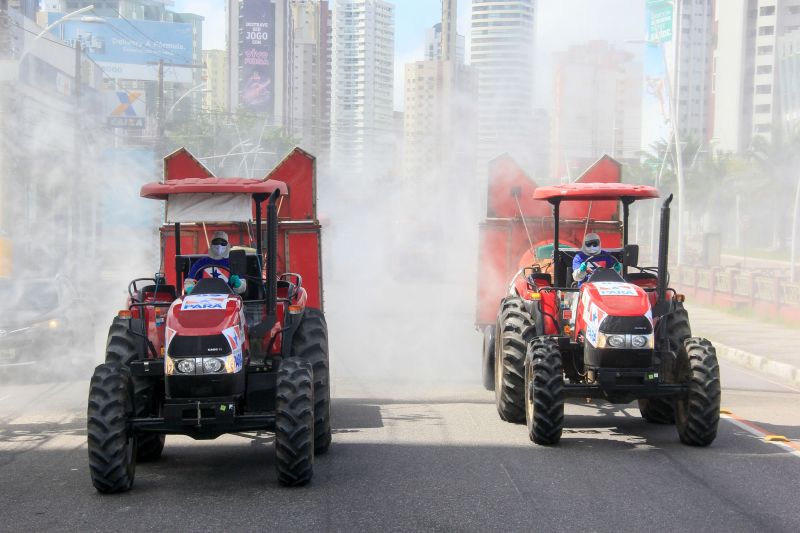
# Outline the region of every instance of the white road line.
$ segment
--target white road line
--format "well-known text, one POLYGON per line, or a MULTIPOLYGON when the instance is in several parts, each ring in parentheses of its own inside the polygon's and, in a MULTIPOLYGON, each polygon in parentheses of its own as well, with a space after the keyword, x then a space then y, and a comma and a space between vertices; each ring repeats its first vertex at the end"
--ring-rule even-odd
MULTIPOLYGON (((739 420, 730 416, 722 414, 721 418, 730 422, 738 427, 759 438, 764 442, 763 439, 769 434, 739 420)), ((780 442, 766 442, 769 444, 777 445, 796 457, 800 458, 800 450, 798 450, 786 443, 780 442)))

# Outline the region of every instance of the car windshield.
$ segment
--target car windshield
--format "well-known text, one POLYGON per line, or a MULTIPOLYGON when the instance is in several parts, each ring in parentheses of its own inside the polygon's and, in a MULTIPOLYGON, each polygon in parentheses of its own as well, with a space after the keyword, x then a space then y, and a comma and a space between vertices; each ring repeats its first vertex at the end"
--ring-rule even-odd
POLYGON ((56 308, 59 302, 57 285, 51 280, 11 280, 5 279, 0 281, 0 299, 5 307, 19 311, 25 311, 44 312, 56 308))

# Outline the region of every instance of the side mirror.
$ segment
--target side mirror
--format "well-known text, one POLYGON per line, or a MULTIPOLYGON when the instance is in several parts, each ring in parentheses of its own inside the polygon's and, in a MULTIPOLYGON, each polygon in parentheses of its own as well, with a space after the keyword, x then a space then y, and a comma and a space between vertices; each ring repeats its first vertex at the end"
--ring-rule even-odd
POLYGON ((246 254, 245 250, 238 249, 236 250, 231 250, 228 257, 229 261, 230 269, 231 274, 235 274, 239 276, 243 276, 247 272, 246 263, 246 254))
POLYGON ((624 266, 629 267, 638 267, 639 246, 636 244, 629 244, 624 247, 623 254, 623 262, 624 266))
POLYGON ((176 262, 176 277, 179 284, 182 280, 182 278, 188 275, 190 268, 191 260, 189 257, 181 256, 176 256, 175 260, 176 262))

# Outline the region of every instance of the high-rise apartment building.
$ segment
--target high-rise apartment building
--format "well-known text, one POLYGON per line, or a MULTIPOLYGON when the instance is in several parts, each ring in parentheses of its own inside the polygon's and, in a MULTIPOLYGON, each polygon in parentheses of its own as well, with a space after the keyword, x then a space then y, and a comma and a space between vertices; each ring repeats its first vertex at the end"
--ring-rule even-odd
POLYGON ((605 41, 593 41, 586 44, 572 47, 567 51, 556 54, 554 95, 555 99, 551 130, 551 172, 553 178, 572 178, 603 154, 607 154, 619 160, 636 159, 641 144, 642 110, 642 66, 631 53, 617 49, 605 41))
POLYGON ((228 81, 227 52, 224 50, 203 50, 203 60, 206 92, 203 95, 203 106, 206 111, 213 112, 224 112, 228 96, 228 81))
MULTIPOLYGON (((425 61, 442 60, 441 46, 442 38, 442 23, 438 23, 426 30, 425 37, 425 61)), ((458 64, 465 64, 465 36, 458 34, 456 36, 456 54, 455 59, 458 64)))
POLYGON ((713 0, 693 0, 674 2, 675 25, 676 29, 674 39, 677 48, 677 66, 674 70, 677 75, 677 84, 675 84, 678 122, 681 140, 690 139, 700 143, 706 142, 710 139, 711 125, 711 70, 713 58, 713 0))
MULTIPOLYGON (((424 184, 424 178, 430 178, 442 173, 449 174, 465 174, 474 170, 476 137, 474 112, 477 90, 477 77, 474 69, 464 64, 463 49, 458 46, 460 41, 455 31, 457 16, 455 0, 445 0, 443 4, 443 22, 435 25, 433 34, 438 41, 426 43, 426 60, 405 64, 403 147, 402 168, 403 177, 410 181, 424 184)), ((430 31, 426 35, 426 41, 431 35, 430 31)))
POLYGON ((299 139, 302 145, 318 157, 325 155, 329 149, 330 139, 331 45, 332 41, 330 11, 327 0, 290 0, 292 27, 291 96, 291 125, 290 130, 293 137, 299 139))
POLYGON ((754 137, 760 136, 770 142, 782 126, 779 65, 780 61, 780 41, 788 34, 800 28, 800 0, 716 0, 715 5, 716 45, 714 51, 714 67, 712 76, 712 93, 714 109, 713 125, 713 139, 718 150, 741 152, 750 148, 754 137))
POLYGON ((373 177, 389 173, 387 162, 391 160, 393 140, 394 12, 394 4, 382 0, 334 0, 332 6, 333 33, 331 135, 331 156, 334 165, 353 174, 368 170, 373 177))
POLYGON ((532 166, 533 120, 534 65, 535 0, 511 0, 497 1, 473 0, 471 22, 471 65, 477 69, 479 81, 478 92, 478 136, 479 174, 483 171, 484 164, 501 153, 508 152, 527 169, 532 166))

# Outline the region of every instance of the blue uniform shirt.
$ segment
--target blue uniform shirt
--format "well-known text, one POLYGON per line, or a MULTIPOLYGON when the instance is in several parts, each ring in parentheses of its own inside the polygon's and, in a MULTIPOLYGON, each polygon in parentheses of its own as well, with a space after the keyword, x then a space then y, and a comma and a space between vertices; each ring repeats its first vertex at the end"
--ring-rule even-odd
POLYGON ((195 262, 191 268, 188 277, 197 280, 202 276, 202 271, 209 268, 213 270, 209 273, 210 277, 216 278, 220 278, 226 281, 228 280, 228 276, 212 267, 224 268, 228 273, 230 269, 229 259, 225 258, 219 259, 214 259, 210 257, 204 257, 195 262))

